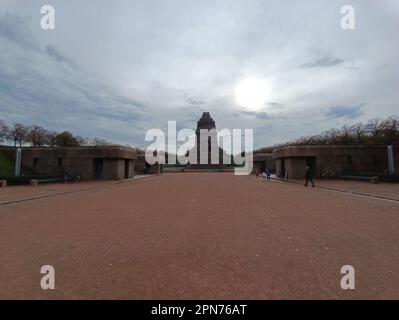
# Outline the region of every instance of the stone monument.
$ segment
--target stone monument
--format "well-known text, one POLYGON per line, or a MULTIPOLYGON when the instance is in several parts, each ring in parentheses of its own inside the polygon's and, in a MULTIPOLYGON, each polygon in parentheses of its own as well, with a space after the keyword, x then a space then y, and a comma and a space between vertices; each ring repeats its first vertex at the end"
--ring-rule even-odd
POLYGON ((221 169, 224 167, 223 162, 223 150, 219 147, 218 143, 218 139, 216 131, 216 124, 214 120, 211 116, 209 112, 203 112, 201 118, 197 121, 196 136, 196 144, 197 160, 197 164, 190 164, 187 166, 191 169, 221 169), (214 150, 218 155, 217 163, 212 163, 212 150, 214 150), (204 137, 201 142, 201 132, 209 134, 208 138, 204 137), (201 152, 203 159, 207 159, 206 163, 201 163, 201 152))

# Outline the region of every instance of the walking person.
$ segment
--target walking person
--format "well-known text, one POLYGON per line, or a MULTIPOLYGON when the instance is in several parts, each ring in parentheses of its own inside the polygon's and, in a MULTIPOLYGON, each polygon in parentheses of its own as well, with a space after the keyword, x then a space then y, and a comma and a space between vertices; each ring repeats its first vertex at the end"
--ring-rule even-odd
POLYGON ((265 181, 267 176, 265 171, 263 171, 261 175, 263 179, 263 181, 265 181))
POLYGON ((260 171, 257 167, 255 171, 256 177, 256 179, 258 179, 260 175, 260 171))
POLYGON ((313 168, 308 164, 306 167, 305 172, 305 176, 306 182, 304 186, 307 187, 308 185, 309 180, 312 184, 312 187, 315 187, 313 179, 313 168))
POLYGON ((271 169, 269 168, 266 169, 267 180, 270 181, 271 179, 271 169))

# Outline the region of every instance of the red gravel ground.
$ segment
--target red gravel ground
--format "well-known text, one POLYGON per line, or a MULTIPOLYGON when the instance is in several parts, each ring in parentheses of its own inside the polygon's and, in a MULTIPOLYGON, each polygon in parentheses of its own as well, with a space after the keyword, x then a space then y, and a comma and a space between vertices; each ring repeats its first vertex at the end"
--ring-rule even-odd
MULTIPOLYGON (((399 201, 399 183, 383 183, 381 182, 376 184, 366 181, 340 180, 317 180, 317 186, 351 192, 380 197, 392 199, 399 201)), ((302 180, 293 180, 298 183, 302 184, 305 182, 302 180)))
POLYGON ((69 192, 82 189, 87 189, 100 187, 104 185, 108 185, 112 182, 108 181, 83 181, 85 182, 73 183, 50 183, 40 184, 34 187, 28 185, 14 186, 8 186, 5 188, 0 189, 0 204, 5 202, 12 201, 29 198, 40 197, 48 195, 61 193, 65 192, 69 192))
POLYGON ((326 299, 381 298, 399 299, 399 202, 380 200, 277 181, 267 182, 250 177, 243 177, 220 173, 187 173, 183 174, 170 174, 69 194, 0 206, 0 298, 97 299, 103 298, 160 299, 326 299), (56 277, 56 290, 43 291, 40 286, 40 267, 47 264, 54 265, 56 277), (356 273, 356 290, 345 291, 340 288, 341 267, 348 264, 354 266, 356 273))

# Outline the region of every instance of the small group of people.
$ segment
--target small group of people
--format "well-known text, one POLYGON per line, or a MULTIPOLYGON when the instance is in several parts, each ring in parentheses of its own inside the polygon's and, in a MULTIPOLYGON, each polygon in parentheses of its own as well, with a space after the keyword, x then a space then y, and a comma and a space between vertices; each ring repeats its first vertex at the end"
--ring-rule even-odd
MULTIPOLYGON (((257 168, 255 170, 256 178, 263 178, 263 180, 271 181, 271 175, 272 171, 270 168, 266 168, 266 169, 262 171, 261 169, 257 168)), ((315 186, 313 179, 313 168, 312 166, 308 164, 305 169, 305 179, 306 181, 304 186, 306 187, 309 185, 309 181, 311 183, 312 187, 316 187, 315 186)))
POLYGON ((257 167, 255 171, 256 175, 256 178, 260 178, 260 176, 264 180, 270 181, 271 179, 271 174, 272 172, 270 168, 267 168, 263 171, 262 171, 258 168, 257 167))

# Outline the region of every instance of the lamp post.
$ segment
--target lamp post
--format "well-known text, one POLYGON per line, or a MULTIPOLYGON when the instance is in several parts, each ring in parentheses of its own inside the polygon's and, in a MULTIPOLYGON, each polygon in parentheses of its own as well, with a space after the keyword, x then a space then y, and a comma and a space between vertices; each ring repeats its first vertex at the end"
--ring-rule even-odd
POLYGON ((15 176, 18 177, 21 175, 21 157, 22 149, 20 148, 16 148, 15 166, 15 176))
POLYGON ((394 164, 393 147, 392 145, 388 145, 387 147, 388 163, 388 174, 390 175, 394 175, 395 171, 394 164))

